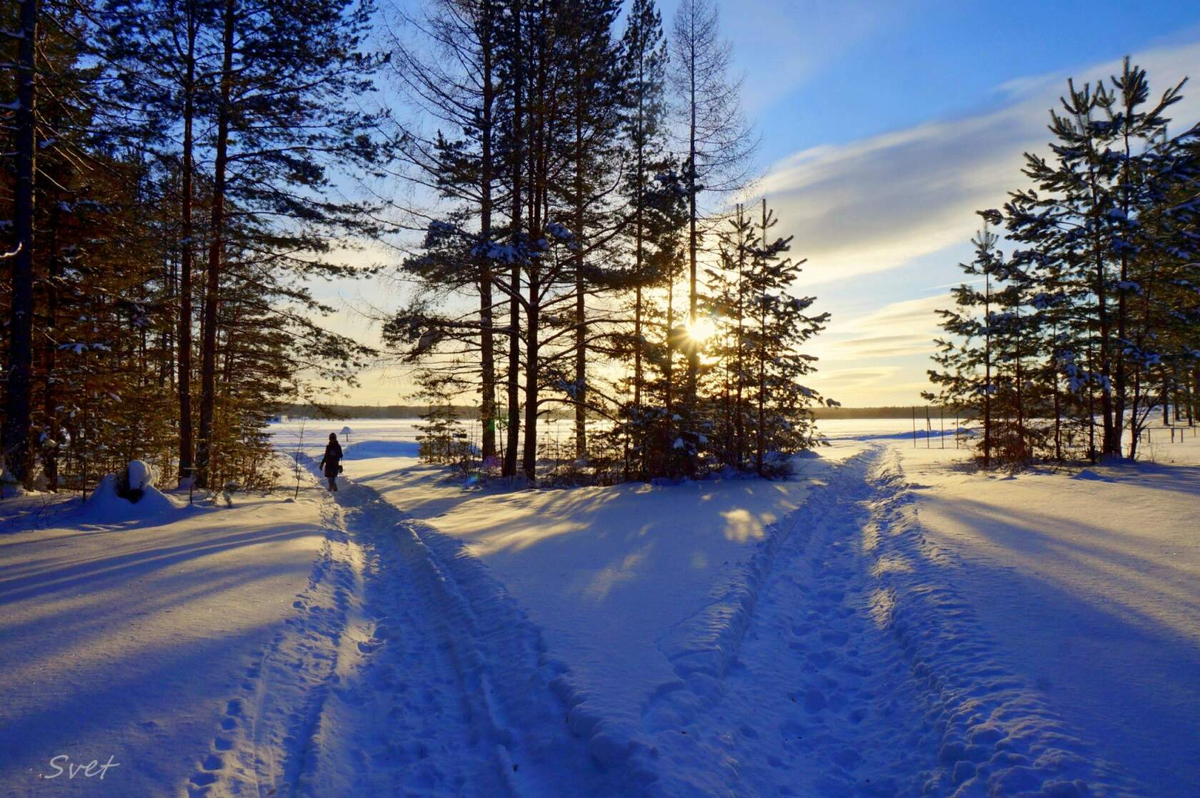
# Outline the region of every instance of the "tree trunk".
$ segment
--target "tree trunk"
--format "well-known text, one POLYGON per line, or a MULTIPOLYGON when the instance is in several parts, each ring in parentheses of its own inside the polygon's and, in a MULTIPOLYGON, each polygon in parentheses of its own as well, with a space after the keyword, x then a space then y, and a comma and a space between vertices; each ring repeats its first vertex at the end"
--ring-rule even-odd
POLYGON ((1163 422, 1163 426, 1170 426, 1169 411, 1170 386, 1169 379, 1164 377, 1162 392, 1162 400, 1163 422))
MULTIPOLYGON (((635 287, 634 332, 633 421, 641 424, 641 397, 643 378, 643 336, 642 327, 643 305, 643 249, 644 227, 645 159, 644 110, 644 59, 640 56, 638 60, 639 95, 637 109, 636 164, 634 229, 635 235, 634 261, 635 287)), ((645 450, 644 430, 638 428, 644 435, 638 439, 639 453, 639 476, 645 473, 645 450)))
POLYGON ((1200 368, 1196 368, 1192 373, 1192 415, 1188 415, 1188 424, 1195 426, 1196 421, 1200 420, 1200 368))
POLYGON ((984 356, 985 372, 984 395, 984 438, 983 447, 985 468, 990 467, 991 461, 992 435, 991 400, 992 389, 990 344, 991 340, 990 295, 990 274, 985 271, 985 341, 984 356))
MULTIPOLYGON (((1097 307, 1100 338, 1100 370, 1105 382, 1101 387, 1101 407, 1103 418, 1102 455, 1119 454, 1119 432, 1114 436, 1113 421, 1114 417, 1111 378, 1111 363, 1109 351, 1110 324, 1107 307, 1107 285, 1098 227, 1093 233, 1093 253, 1095 272, 1095 283, 1094 290, 1097 296, 1097 307), (1118 443, 1114 449, 1115 438, 1118 443)), ((1092 207, 1098 207, 1098 202, 1094 171, 1090 178, 1092 187, 1092 207)))
POLYGON ((1139 426, 1137 421, 1140 401, 1140 376, 1139 372, 1135 371, 1133 381, 1133 391, 1131 403, 1131 410, 1129 428, 1131 440, 1130 439, 1129 454, 1130 461, 1136 459, 1138 444, 1138 440, 1139 426))
MULTIPOLYGON (((737 350, 735 360, 736 364, 735 453, 736 468, 740 471, 744 467, 745 447, 745 408, 743 390, 745 379, 744 345, 745 329, 745 251, 744 242, 739 242, 738 259, 737 315, 738 321, 736 342, 737 350)), ((743 207, 740 203, 737 207, 737 214, 739 229, 743 228, 743 207)))
POLYGON ((1059 383, 1059 377, 1057 371, 1053 372, 1054 387, 1055 439, 1055 459, 1059 462, 1063 462, 1061 424, 1062 419, 1061 402, 1061 393, 1059 383))
POLYGON ((1017 331, 1015 341, 1016 354, 1015 367, 1015 386, 1016 404, 1017 434, 1020 458, 1025 459, 1028 455, 1026 448, 1026 438, 1024 421, 1022 359, 1021 343, 1022 337, 1020 312, 1018 307, 1016 311, 1017 317, 1017 331))
MULTIPOLYGON (((765 398, 767 391, 765 376, 766 348, 766 322, 767 308, 765 288, 761 291, 759 299, 760 305, 759 356, 758 395, 757 462, 757 472, 760 476, 764 476, 764 439, 765 415, 765 398)), ((767 209, 765 196, 762 201, 762 239, 760 243, 765 251, 767 232, 767 209)), ((768 266, 764 255, 761 267, 765 273, 768 266)), ((765 286, 765 274, 762 281, 765 286)))
POLYGON ((672 332, 674 321, 674 308, 673 304, 675 275, 672 273, 668 280, 666 331, 664 337, 666 359, 664 371, 665 377, 665 405, 668 422, 673 424, 673 407, 674 403, 673 378, 673 363, 672 332))
POLYGON ((193 138, 195 81, 195 45, 197 33, 192 2, 187 2, 187 59, 184 95, 181 219, 182 245, 180 260, 178 324, 178 360, 179 443, 178 456, 179 460, 178 481, 183 488, 194 479, 191 385, 192 366, 192 274, 194 245, 193 200, 194 143, 193 138))
POLYGON ((224 0, 223 64, 221 76, 221 98, 219 107, 211 217, 211 239, 207 269, 207 281, 203 312, 204 318, 201 375, 201 401, 199 421, 199 438, 196 461, 197 486, 209 488, 214 428, 216 353, 217 328, 221 262, 224 240, 226 174, 230 120, 230 103, 233 63, 235 0, 224 0))
POLYGON ((537 279, 531 279, 529 286, 530 303, 527 311, 525 409, 525 423, 522 468, 531 485, 536 483, 537 442, 536 435, 539 368, 538 363, 539 354, 538 347, 538 308, 536 300, 539 287, 537 279))
POLYGON ((584 155, 583 126, 584 102, 581 73, 584 68, 577 44, 576 60, 574 124, 575 142, 574 162, 575 218, 575 245, 574 259, 576 300, 575 307, 575 396, 575 460, 584 460, 587 455, 587 357, 586 285, 584 270, 583 230, 584 226, 584 194, 583 163, 584 155))
POLYGON ((14 192, 14 218, 13 222, 15 251, 11 257, 11 306, 5 412, 3 432, 3 456, 14 479, 29 488, 32 477, 31 424, 32 358, 34 214, 36 169, 36 43, 39 0, 23 0, 20 9, 20 38, 16 65, 18 108, 15 115, 16 181, 14 192))
POLYGON ((48 249, 48 276, 46 292, 45 339, 43 358, 44 378, 42 404, 42 413, 45 420, 47 441, 43 448, 43 465, 48 491, 58 491, 58 445, 61 434, 56 387, 57 355, 57 320, 59 304, 59 280, 61 272, 57 238, 60 225, 60 212, 57 202, 51 211, 50 230, 51 239, 48 249))
MULTIPOLYGON (((689 150, 688 173, 689 215, 689 325, 694 328, 697 318, 698 303, 697 282, 697 151, 696 143, 697 127, 696 88, 696 55, 694 42, 690 52, 689 71, 689 150)), ((699 353, 697 348, 689 345, 687 353, 687 386, 686 403, 689 413, 689 423, 693 423, 690 416, 694 412, 696 403, 699 362, 699 353)))
MULTIPOLYGON (((481 375, 482 459, 486 461, 496 456, 497 447, 496 436, 495 356, 492 272, 492 261, 486 255, 482 258, 480 280, 481 345, 481 375)), ((485 247, 492 242, 492 191, 493 175, 492 150, 494 90, 492 72, 492 0, 483 0, 483 19, 480 37, 483 61, 481 135, 481 242, 485 247)))
MULTIPOLYGON (((520 423, 518 374, 520 365, 520 308, 517 298, 520 294, 520 267, 519 258, 512 263, 509 288, 509 342, 507 384, 508 423, 502 476, 516 476, 520 423)), ((512 242, 517 252, 521 252, 523 201, 522 194, 522 173, 524 157, 523 102, 524 83, 523 60, 521 53, 522 39, 522 3, 518 0, 513 7, 515 34, 514 39, 513 134, 512 189, 512 242)))
MULTIPOLYGON (((1120 453, 1120 439, 1124 424, 1127 383, 1126 359, 1121 352, 1125 345, 1127 330, 1127 292, 1125 288, 1128 278, 1129 257, 1127 250, 1123 249, 1120 259, 1120 283, 1117 295, 1117 329, 1118 353, 1116 358, 1114 415, 1113 424, 1115 433, 1114 450, 1116 454, 1120 453)), ((1128 220, 1131 209, 1129 194, 1132 179, 1129 173, 1131 161, 1130 128, 1130 118, 1127 114, 1123 120, 1123 132, 1125 155, 1121 171, 1122 177, 1122 207, 1123 219, 1128 220)))

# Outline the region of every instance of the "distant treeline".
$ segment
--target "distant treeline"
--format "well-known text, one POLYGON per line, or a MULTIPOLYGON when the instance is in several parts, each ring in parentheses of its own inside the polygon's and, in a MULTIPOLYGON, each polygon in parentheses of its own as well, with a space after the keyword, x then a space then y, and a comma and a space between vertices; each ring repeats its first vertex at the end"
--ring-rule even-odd
MULTIPOLYGON (((290 418, 322 418, 331 419, 354 418, 379 419, 417 419, 430 410, 429 404, 415 405, 293 405, 283 408, 283 414, 290 418)), ((455 417, 464 419, 478 413, 477 408, 457 405, 449 408, 455 417)))
MULTIPOLYGON (((283 410, 287 417, 385 419, 417 419, 430 410, 429 405, 293 405, 283 410)), ((908 406, 856 407, 829 407, 813 408, 816 419, 886 419, 895 418, 912 419, 915 406, 917 417, 924 418, 926 404, 908 406)), ((454 417, 464 419, 477 417, 478 409, 470 406, 454 405, 449 408, 454 417)), ((959 409, 948 406, 944 410, 947 418, 958 412, 962 418, 972 417, 973 413, 970 409, 959 409)), ((935 405, 928 407, 931 417, 939 416, 939 407, 935 405)), ((550 413, 551 418, 568 417, 568 411, 550 413)))
MULTIPOLYGON (((838 407, 814 408, 813 413, 818 420, 855 419, 885 419, 898 418, 911 419, 915 410, 917 417, 924 418, 927 406, 931 417, 938 417, 943 409, 937 405, 916 404, 916 405, 871 407, 838 407)), ((974 416, 972 409, 946 406, 943 413, 948 417, 958 414, 962 419, 974 416)))

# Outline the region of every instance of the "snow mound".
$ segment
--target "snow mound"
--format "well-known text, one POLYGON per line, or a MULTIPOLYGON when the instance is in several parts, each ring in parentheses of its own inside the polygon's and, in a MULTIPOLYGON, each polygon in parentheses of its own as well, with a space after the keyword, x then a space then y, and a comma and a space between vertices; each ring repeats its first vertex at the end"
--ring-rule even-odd
MULTIPOLYGON (((178 512, 179 508, 164 494, 149 482, 140 492, 140 496, 136 502, 122 496, 121 484, 125 479, 111 474, 105 476, 96 487, 81 509, 81 521, 95 523, 115 523, 156 520, 173 513, 178 512)), ((138 471, 137 476, 142 477, 147 476, 138 471)))

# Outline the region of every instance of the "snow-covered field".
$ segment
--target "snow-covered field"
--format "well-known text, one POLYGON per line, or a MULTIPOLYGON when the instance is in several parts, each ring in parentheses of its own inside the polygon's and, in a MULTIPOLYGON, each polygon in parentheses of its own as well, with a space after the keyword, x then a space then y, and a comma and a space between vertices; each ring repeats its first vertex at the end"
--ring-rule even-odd
POLYGON ((277 446, 310 468, 333 430, 348 453, 337 496, 326 495, 306 469, 299 496, 236 497, 233 509, 169 507, 149 520, 118 520, 68 501, 43 509, 34 497, 0 506, 0 794, 416 795, 1195 795, 1200 789, 1200 441, 1154 431, 1153 463, 988 476, 970 468, 951 434, 916 441, 905 419, 823 422, 831 443, 786 483, 744 479, 517 492, 481 487, 417 462, 413 422, 351 420, 296 423, 275 425, 277 446), (73 764, 116 762, 103 776, 68 771, 73 764))

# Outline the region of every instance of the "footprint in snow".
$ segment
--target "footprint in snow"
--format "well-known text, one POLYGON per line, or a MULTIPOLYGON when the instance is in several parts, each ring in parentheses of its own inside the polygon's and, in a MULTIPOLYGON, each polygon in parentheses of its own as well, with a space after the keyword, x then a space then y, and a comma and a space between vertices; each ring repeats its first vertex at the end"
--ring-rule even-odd
POLYGON ((848 641, 849 635, 846 631, 840 630, 825 630, 820 633, 820 639, 824 642, 839 646, 845 645, 848 641))

